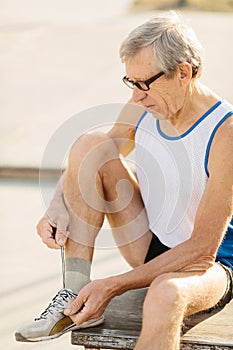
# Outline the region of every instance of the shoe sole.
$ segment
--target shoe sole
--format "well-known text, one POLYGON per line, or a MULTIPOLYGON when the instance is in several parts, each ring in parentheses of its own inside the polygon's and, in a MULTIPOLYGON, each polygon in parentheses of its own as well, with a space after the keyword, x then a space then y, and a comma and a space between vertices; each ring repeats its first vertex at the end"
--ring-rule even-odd
POLYGON ((66 328, 61 332, 53 335, 52 336, 48 336, 33 338, 29 338, 24 337, 21 333, 15 333, 15 337, 16 341, 21 342, 39 342, 43 341, 50 340, 57 338, 66 333, 70 331, 81 329, 88 328, 100 325, 101 324, 104 322, 104 316, 102 315, 101 317, 97 319, 93 319, 85 322, 79 326, 78 326, 74 323, 66 328))

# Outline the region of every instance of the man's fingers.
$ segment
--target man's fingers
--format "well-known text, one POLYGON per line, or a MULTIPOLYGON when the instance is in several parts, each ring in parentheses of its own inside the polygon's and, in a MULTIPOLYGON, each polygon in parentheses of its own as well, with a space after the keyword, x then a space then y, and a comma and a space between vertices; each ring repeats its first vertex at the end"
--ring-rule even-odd
POLYGON ((44 217, 38 222, 38 223, 36 227, 38 235, 42 237, 43 233, 45 233, 47 231, 51 233, 52 233, 52 225, 50 224, 48 219, 44 217))
POLYGON ((38 234, 41 238, 43 242, 44 243, 50 248, 55 249, 59 249, 60 247, 55 241, 53 234, 53 228, 46 218, 42 218, 39 222, 37 226, 37 232, 38 234))
POLYGON ((69 235, 69 231, 61 231, 57 230, 55 237, 55 239, 56 243, 60 246, 64 246, 66 242, 69 235))
POLYGON ((44 241, 42 238, 43 243, 45 243, 49 248, 54 249, 60 249, 60 246, 55 242, 54 238, 50 237, 48 239, 47 237, 44 241))
POLYGON ((42 232, 41 235, 40 235, 43 242, 44 243, 50 248, 55 249, 59 249, 60 247, 56 242, 53 236, 51 231, 50 230, 46 230, 42 232))
POLYGON ((83 308, 84 304, 81 298, 79 296, 75 299, 71 300, 67 306, 68 307, 64 310, 64 314, 68 316, 74 315, 74 314, 78 312, 83 308))
POLYGON ((56 228, 55 240, 56 242, 59 246, 64 246, 66 242, 69 235, 68 227, 69 223, 69 216, 65 214, 61 214, 63 215, 60 215, 57 221, 56 228))
POLYGON ((67 222, 64 221, 66 217, 65 216, 61 216, 61 220, 57 224, 53 221, 46 215, 39 222, 36 228, 37 228, 37 232, 39 236, 40 236, 42 240, 49 248, 58 249, 62 246, 64 246, 66 242, 69 235, 69 231, 67 231, 67 222))
POLYGON ((88 320, 89 320, 89 312, 88 314, 87 310, 85 306, 81 311, 76 314, 72 315, 69 316, 75 324, 79 326, 80 325, 88 320))

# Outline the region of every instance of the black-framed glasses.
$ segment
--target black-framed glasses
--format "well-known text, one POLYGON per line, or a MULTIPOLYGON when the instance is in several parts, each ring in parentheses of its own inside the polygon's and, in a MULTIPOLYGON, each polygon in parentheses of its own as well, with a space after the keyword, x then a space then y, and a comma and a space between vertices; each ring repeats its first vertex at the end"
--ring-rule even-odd
POLYGON ((125 84, 130 88, 133 89, 134 85, 135 86, 139 89, 143 91, 148 91, 150 88, 150 84, 152 83, 166 73, 162 72, 162 71, 160 72, 148 79, 143 81, 144 80, 134 81, 132 80, 126 76, 122 79, 125 84))

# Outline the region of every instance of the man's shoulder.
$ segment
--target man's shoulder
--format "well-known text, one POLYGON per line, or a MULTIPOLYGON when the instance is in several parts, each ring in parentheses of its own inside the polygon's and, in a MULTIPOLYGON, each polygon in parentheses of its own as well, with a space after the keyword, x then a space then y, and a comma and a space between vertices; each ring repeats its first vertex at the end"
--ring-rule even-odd
POLYGON ((209 159, 210 166, 210 170, 213 166, 217 172, 224 173, 224 169, 228 169, 229 172, 232 172, 233 164, 233 156, 232 158, 233 150, 233 111, 229 111, 223 118, 221 123, 217 129, 216 133, 215 133, 213 141, 210 152, 210 161, 209 159))
POLYGON ((220 141, 220 140, 224 141, 223 139, 228 136, 233 136, 233 105, 231 110, 230 108, 225 115, 224 115, 220 121, 217 126, 216 139, 220 141))

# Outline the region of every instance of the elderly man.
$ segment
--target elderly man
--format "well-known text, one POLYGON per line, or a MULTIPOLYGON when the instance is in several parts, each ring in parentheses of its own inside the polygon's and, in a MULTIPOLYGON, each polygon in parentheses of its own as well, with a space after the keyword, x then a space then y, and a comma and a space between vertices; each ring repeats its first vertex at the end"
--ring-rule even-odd
POLYGON ((232 297, 233 239, 232 215, 233 211, 233 107, 199 82, 202 66, 199 43, 190 28, 186 27, 174 12, 165 16, 154 18, 132 31, 122 44, 120 54, 126 68, 126 76, 122 79, 132 90, 132 104, 127 104, 113 128, 107 134, 97 133, 84 135, 77 140, 70 151, 68 168, 62 179, 48 211, 38 224, 38 231, 44 243, 53 249, 65 245, 66 261, 66 288, 60 291, 46 310, 33 322, 17 331, 15 339, 23 341, 37 341, 58 337, 68 330, 102 323, 104 310, 112 298, 129 290, 148 287, 148 292, 144 301, 142 330, 135 350, 164 349, 175 350, 179 349, 181 325, 184 317, 229 302, 232 297), (95 239, 106 215, 121 253, 133 268, 128 272, 115 276, 90 282, 90 266, 92 259, 95 239), (133 179, 118 154, 125 156, 136 147, 137 181, 133 179), (66 231, 64 225, 64 217, 69 224, 66 231))

